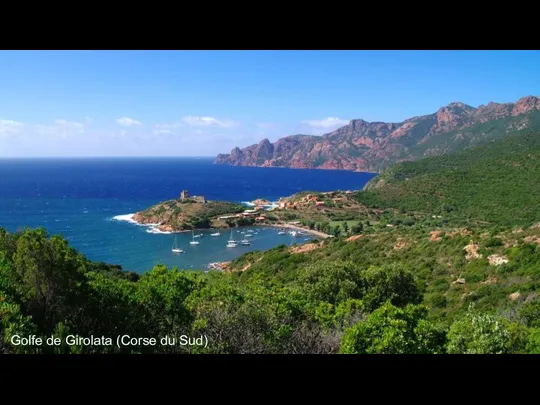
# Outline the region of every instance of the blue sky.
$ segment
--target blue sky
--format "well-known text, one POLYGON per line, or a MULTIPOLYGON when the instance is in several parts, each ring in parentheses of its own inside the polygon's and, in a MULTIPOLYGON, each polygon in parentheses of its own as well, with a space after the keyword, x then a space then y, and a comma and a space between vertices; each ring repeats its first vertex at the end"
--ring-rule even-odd
POLYGON ((229 151, 236 146, 244 147, 267 137, 272 141, 290 134, 324 134, 358 117, 368 121, 398 122, 412 116, 428 114, 451 102, 460 101, 475 107, 490 102, 514 102, 523 96, 540 94, 540 51, 0 51, 0 156, 207 156, 229 151))

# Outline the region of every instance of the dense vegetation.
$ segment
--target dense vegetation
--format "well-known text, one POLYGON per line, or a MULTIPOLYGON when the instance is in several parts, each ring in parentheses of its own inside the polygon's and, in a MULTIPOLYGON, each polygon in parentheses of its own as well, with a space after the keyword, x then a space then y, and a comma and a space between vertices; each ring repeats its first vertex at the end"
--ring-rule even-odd
POLYGON ((154 352, 231 353, 509 353, 539 352, 540 304, 536 292, 540 282, 540 227, 514 234, 510 231, 492 236, 467 231, 435 237, 413 227, 397 227, 347 241, 341 238, 313 244, 313 249, 302 252, 300 247, 279 247, 266 252, 254 252, 234 262, 231 273, 170 270, 160 265, 143 275, 125 274, 102 264, 93 264, 67 245, 65 240, 57 236, 49 238, 43 230, 28 230, 16 234, 0 233, 0 315, 1 351, 9 353, 89 353, 93 352, 146 353, 154 352), (123 335, 158 339, 165 336, 207 336, 207 347, 178 345, 131 346, 101 345, 15 346, 10 343, 14 335, 27 336, 34 334, 45 338, 51 335, 64 339, 70 335, 116 338, 123 335), (465 248, 472 239, 478 242, 478 257, 471 258, 465 248), (498 265, 488 263, 498 254, 509 262, 498 265))
POLYGON ((216 228, 228 226, 225 221, 220 221, 219 217, 243 212, 246 208, 241 204, 223 201, 208 201, 204 203, 196 201, 192 199, 183 200, 179 199, 175 199, 162 202, 136 214, 135 219, 142 223, 156 223, 175 231, 215 227, 216 228))
POLYGON ((540 181, 540 133, 535 133, 506 138, 469 149, 457 154, 451 154, 428 158, 413 162, 403 162, 373 179, 358 195, 359 201, 371 207, 403 209, 441 214, 455 218, 485 221, 496 224, 509 225, 530 225, 540 218, 540 181))
POLYGON ((412 164, 402 164, 382 176, 379 185, 357 195, 364 205, 392 209, 363 209, 358 218, 340 223, 338 237, 301 246, 281 246, 265 252, 252 252, 233 261, 226 272, 185 271, 158 266, 141 275, 121 271, 118 266, 90 262, 59 236, 50 236, 43 230, 26 230, 13 234, 0 229, 0 353, 432 353, 540 353, 540 214, 532 203, 538 192, 539 135, 504 139, 481 149, 472 149, 458 155, 435 158, 412 164), (58 337, 59 345, 18 345, 15 336, 58 337), (183 335, 203 338, 191 345, 164 345, 161 337, 178 338, 183 335), (68 336, 112 338, 110 344, 81 344, 68 336), (116 345, 116 337, 127 335, 137 338, 158 339, 153 342, 116 345), (473 176, 474 187, 467 182, 473 176))

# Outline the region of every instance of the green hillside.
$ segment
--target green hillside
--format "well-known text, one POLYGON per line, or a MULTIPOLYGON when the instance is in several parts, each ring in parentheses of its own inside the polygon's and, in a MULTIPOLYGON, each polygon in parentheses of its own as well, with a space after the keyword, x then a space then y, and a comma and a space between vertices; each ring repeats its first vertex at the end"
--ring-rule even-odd
POLYGON ((142 275, 124 272, 117 266, 90 262, 59 236, 50 236, 42 230, 26 230, 12 234, 0 229, 0 353, 269 353, 456 354, 540 353, 540 219, 538 215, 540 135, 532 134, 504 139, 460 153, 401 164, 375 178, 356 198, 368 205, 394 209, 359 211, 359 218, 371 215, 368 221, 335 233, 336 237, 299 246, 282 246, 263 252, 251 252, 236 259, 223 271, 202 272, 157 266, 142 275), (19 338, 33 335, 37 338, 57 337, 59 345, 17 344, 19 338), (119 346, 115 344, 117 336, 134 336, 119 346), (161 337, 177 338, 176 343, 163 345, 161 337), (103 338, 96 342, 76 340, 92 336, 103 338), (182 344, 181 336, 192 337, 192 344, 182 344), (375 214, 379 216, 377 224, 369 223, 375 214))
POLYGON ((503 225, 529 225, 540 220, 540 155, 540 132, 509 137, 471 148, 456 154, 449 154, 427 158, 414 162, 403 162, 382 173, 371 181, 357 196, 361 202, 371 207, 394 208, 442 214, 455 218, 480 220, 503 225))
POLYGON ((517 117, 511 116, 476 124, 466 128, 447 132, 429 138, 424 142, 419 143, 410 147, 408 151, 410 157, 409 160, 417 160, 430 155, 434 156, 439 155, 459 152, 473 146, 482 145, 488 142, 500 139, 508 135, 512 136, 519 135, 524 133, 523 126, 526 121, 526 133, 533 132, 540 132, 540 111, 536 110, 530 112, 526 115, 517 117))

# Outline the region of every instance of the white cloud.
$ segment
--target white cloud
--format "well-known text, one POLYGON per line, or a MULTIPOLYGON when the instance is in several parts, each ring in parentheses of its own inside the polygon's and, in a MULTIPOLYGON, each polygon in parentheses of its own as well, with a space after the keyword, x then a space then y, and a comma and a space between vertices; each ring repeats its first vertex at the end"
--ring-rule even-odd
MULTIPOLYGON (((81 114, 81 118, 76 120, 62 119, 46 122, 26 123, 0 118, 0 156, 117 156, 144 155, 153 156, 177 154, 182 155, 213 155, 229 151, 235 146, 248 145, 259 142, 264 136, 273 141, 282 136, 298 132, 293 128, 284 127, 280 124, 267 121, 244 122, 212 117, 196 116, 183 117, 149 125, 146 121, 139 126, 123 126, 109 118, 108 122, 102 122, 94 116, 90 117, 81 114)), ((313 127, 305 126, 308 130, 313 127)))
POLYGON ((347 125, 349 122, 349 120, 340 119, 336 117, 330 117, 320 120, 302 120, 301 123, 308 125, 315 128, 319 128, 326 129, 335 128, 347 125))
POLYGON ((174 123, 158 124, 156 124, 157 129, 158 128, 176 128, 185 126, 182 123, 178 122, 174 123))
POLYGON ((119 125, 126 126, 135 126, 142 125, 142 123, 141 122, 131 118, 127 117, 120 117, 122 118, 118 118, 116 121, 119 125))
POLYGON ((237 126, 238 122, 230 120, 220 120, 213 117, 205 116, 186 116, 181 119, 188 125, 200 127, 201 126, 216 126, 224 128, 228 128, 237 126))
POLYGON ((156 124, 155 126, 155 130, 154 128, 153 134, 157 136, 160 135, 170 135, 174 133, 173 130, 184 126, 185 125, 179 122, 172 122, 174 123, 156 124))
POLYGON ((156 129, 153 131, 154 135, 170 134, 174 133, 171 130, 167 129, 156 129))
POLYGON ((81 134, 85 132, 85 125, 79 122, 69 121, 62 119, 55 120, 53 125, 35 125, 35 130, 40 134, 52 136, 57 136, 65 138, 74 134, 81 134))
POLYGON ((17 121, 0 119, 0 136, 7 136, 11 134, 15 134, 19 132, 25 125, 24 123, 18 122, 17 121))

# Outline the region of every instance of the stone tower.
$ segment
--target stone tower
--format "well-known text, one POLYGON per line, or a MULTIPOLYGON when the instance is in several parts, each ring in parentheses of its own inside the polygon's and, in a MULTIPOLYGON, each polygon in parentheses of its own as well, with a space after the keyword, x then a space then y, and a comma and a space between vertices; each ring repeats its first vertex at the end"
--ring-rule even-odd
POLYGON ((182 189, 180 197, 182 199, 180 200, 184 200, 188 199, 189 195, 188 190, 183 190, 182 189))

